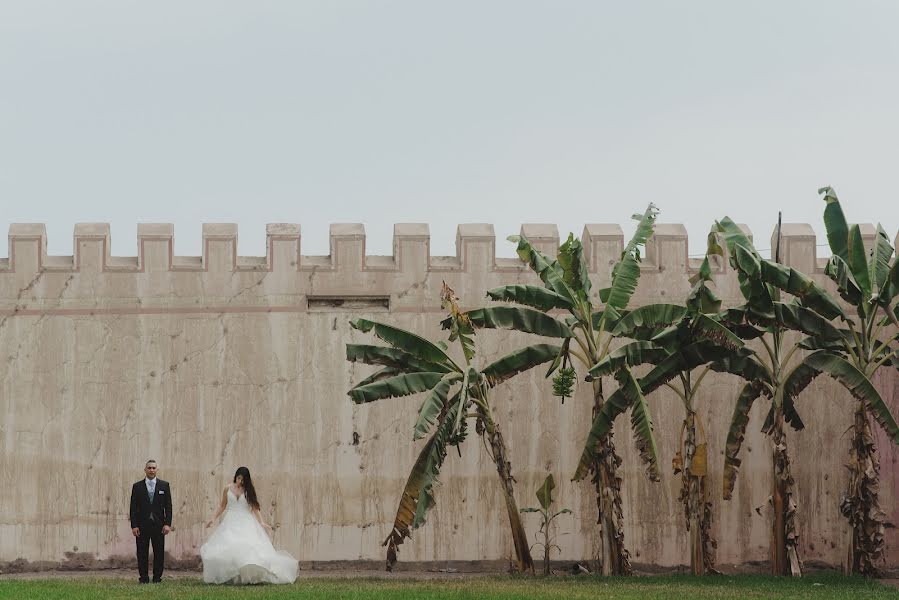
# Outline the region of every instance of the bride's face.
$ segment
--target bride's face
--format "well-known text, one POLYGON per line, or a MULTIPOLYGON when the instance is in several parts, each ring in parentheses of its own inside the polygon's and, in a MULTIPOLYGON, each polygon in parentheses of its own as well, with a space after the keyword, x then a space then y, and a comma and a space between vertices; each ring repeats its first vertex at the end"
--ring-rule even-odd
POLYGON ((244 479, 242 475, 237 475, 235 482, 237 485, 242 487, 243 485, 244 479))

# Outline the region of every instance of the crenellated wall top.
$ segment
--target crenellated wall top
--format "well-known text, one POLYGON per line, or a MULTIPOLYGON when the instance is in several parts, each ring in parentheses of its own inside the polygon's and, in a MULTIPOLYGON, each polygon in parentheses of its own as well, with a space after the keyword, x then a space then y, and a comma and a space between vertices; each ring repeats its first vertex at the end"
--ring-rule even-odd
MULTIPOLYGON (((51 256, 47 254, 46 227, 42 224, 12 224, 9 229, 9 256, 0 260, 0 272, 39 271, 79 272, 84 270, 113 272, 178 271, 211 271, 401 270, 408 267, 420 269, 425 261, 428 269, 436 271, 504 270, 521 268, 518 258, 496 258, 496 234, 492 224, 460 224, 456 231, 456 256, 430 255, 430 234, 428 225, 421 223, 399 223, 394 226, 393 256, 365 255, 366 235, 364 225, 356 223, 333 223, 330 228, 330 254, 323 256, 302 255, 300 224, 276 223, 267 225, 266 256, 237 256, 238 225, 231 223, 206 223, 202 230, 202 254, 198 256, 176 256, 173 251, 174 225, 169 223, 138 224, 137 256, 123 257, 110 255, 110 226, 106 223, 79 223, 74 228, 74 252, 72 256, 51 256)), ((698 267, 701 259, 687 257, 688 235, 684 225, 658 223, 653 237, 647 245, 644 266, 687 272, 698 267)), ((785 263, 810 272, 822 269, 827 259, 818 257, 817 247, 826 245, 826 239, 819 240, 810 224, 787 224, 782 225, 782 250, 785 263)), ((624 232, 618 224, 586 224, 581 237, 592 272, 597 272, 617 260, 624 246, 624 232)), ((523 224, 520 230, 538 248, 553 255, 560 244, 559 230, 555 224, 523 224)), ((873 240, 876 228, 870 224, 861 224, 865 242, 873 240)), ((776 243, 772 232, 771 247, 776 243)))
MULTIPOLYGON (((503 238, 498 241, 492 224, 462 224, 457 227, 455 256, 431 255, 429 226, 418 223, 395 224, 392 256, 366 255, 366 234, 363 224, 343 223, 330 225, 330 254, 322 256, 303 255, 301 227, 293 223, 268 224, 265 256, 238 256, 238 225, 225 223, 203 224, 201 256, 175 256, 173 224, 139 224, 136 257, 111 256, 110 227, 107 223, 84 223, 75 225, 73 256, 54 256, 47 253, 46 227, 42 224, 14 224, 9 227, 9 258, 0 259, 0 301, 7 303, 7 312, 39 303, 82 307, 124 303, 138 304, 177 303, 215 307, 240 302, 261 305, 290 305, 301 297, 330 299, 376 297, 374 306, 389 305, 391 310, 414 310, 435 304, 440 281, 444 279, 476 303, 491 286, 537 280, 520 259, 496 257, 497 244, 509 244, 503 238)), ((688 236, 684 225, 659 223, 645 248, 638 298, 677 298, 689 290, 685 275, 697 271, 702 259, 688 256, 688 236)), ((590 270, 600 287, 608 284, 611 266, 618 260, 626 242, 622 228, 616 224, 586 224, 580 233, 590 270)), ((782 261, 820 279, 827 259, 819 256, 818 247, 826 244, 808 224, 783 224, 781 246, 782 261)), ((520 232, 544 253, 555 255, 561 239, 556 224, 522 224, 520 232)), ((730 271, 726 261, 713 260, 713 269, 721 275, 730 271)), ((866 224, 861 227, 867 243, 874 240, 875 227, 866 224)), ((724 277, 720 283, 735 290, 724 277)))

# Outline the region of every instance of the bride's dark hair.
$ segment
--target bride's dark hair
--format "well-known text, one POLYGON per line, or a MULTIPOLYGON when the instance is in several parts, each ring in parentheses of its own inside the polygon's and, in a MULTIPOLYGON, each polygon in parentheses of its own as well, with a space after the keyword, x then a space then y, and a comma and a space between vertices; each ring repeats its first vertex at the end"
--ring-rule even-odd
POLYGON ((239 467, 235 473, 234 478, 234 483, 237 483, 237 476, 243 476, 243 482, 244 492, 247 501, 250 507, 257 510, 260 509, 255 490, 248 467, 239 467))

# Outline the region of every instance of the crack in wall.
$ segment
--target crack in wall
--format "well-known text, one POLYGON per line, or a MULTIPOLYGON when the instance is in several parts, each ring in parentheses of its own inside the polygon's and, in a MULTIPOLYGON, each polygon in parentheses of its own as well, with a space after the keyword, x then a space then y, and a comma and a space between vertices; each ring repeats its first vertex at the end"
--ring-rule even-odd
MULTIPOLYGON (((257 287, 261 286, 270 273, 271 272, 265 272, 258 280, 251 284, 242 288, 237 292, 229 297, 228 304, 230 304, 244 293, 248 291, 257 287)), ((239 274, 236 272, 232 274, 232 278, 239 274)))
POLYGON ((409 286, 396 294, 397 299, 402 299, 404 298, 413 291, 425 288, 430 277, 430 273, 426 272, 423 278, 419 281, 413 283, 409 286))

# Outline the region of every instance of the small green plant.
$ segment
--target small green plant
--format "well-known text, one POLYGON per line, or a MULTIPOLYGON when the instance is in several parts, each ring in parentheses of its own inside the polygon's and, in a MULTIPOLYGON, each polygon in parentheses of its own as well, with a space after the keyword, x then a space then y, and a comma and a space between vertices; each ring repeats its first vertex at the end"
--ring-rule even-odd
POLYGON ((530 507, 520 509, 520 513, 539 513, 542 518, 540 529, 534 535, 539 539, 542 534, 542 540, 535 543, 530 547, 542 546, 544 550, 543 575, 550 575, 550 552, 553 547, 561 553, 561 548, 554 543, 555 536, 550 535, 550 525, 555 518, 563 514, 572 513, 570 509, 564 508, 550 515, 553 502, 552 492, 555 487, 553 475, 549 474, 536 493, 540 508, 530 507))

